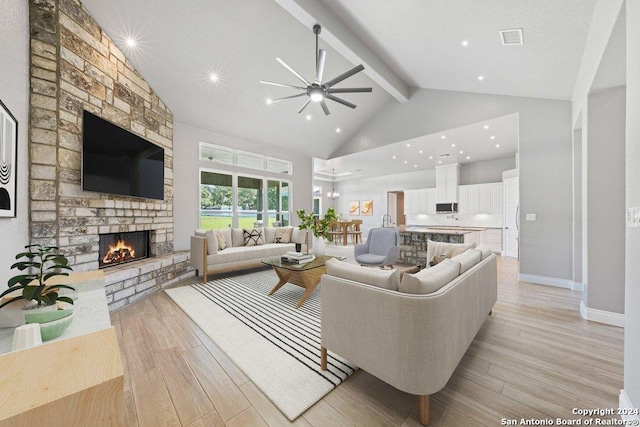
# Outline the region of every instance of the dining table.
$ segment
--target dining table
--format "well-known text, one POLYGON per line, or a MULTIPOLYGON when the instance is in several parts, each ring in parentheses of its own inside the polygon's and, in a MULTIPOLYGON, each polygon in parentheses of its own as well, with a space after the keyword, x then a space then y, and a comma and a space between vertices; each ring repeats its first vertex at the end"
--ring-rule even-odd
POLYGON ((353 221, 338 220, 333 224, 339 229, 341 233, 340 234, 332 233, 332 237, 337 235, 341 236, 341 238, 343 246, 347 246, 347 239, 349 232, 349 228, 355 224, 355 222, 353 221))

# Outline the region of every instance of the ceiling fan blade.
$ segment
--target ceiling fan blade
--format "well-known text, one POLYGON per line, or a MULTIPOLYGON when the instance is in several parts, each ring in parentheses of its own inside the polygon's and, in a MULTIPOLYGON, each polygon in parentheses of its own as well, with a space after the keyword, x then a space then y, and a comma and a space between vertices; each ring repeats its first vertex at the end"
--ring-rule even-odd
POLYGON ((361 64, 352 69, 336 77, 323 85, 327 87, 328 88, 342 81, 363 70, 364 70, 364 66, 361 64))
POLYGON ((306 92, 303 93, 294 95, 281 98, 271 101, 272 104, 278 102, 285 100, 299 97, 308 95, 306 93, 306 92))
POLYGON ((316 67, 316 75, 315 82, 319 84, 322 80, 326 56, 326 51, 322 50, 324 49, 319 49, 316 67))
POLYGON ((342 99, 334 96, 330 94, 327 94, 325 98, 330 99, 334 101, 354 109, 358 106, 342 99))
POLYGON ((282 60, 281 58, 276 58, 277 61, 281 64, 293 74, 307 86, 311 86, 311 83, 309 82, 296 71, 282 60))
POLYGON ((323 100, 319 102, 326 116, 330 115, 330 112, 324 100, 323 100))
POLYGON ((372 92, 372 88, 331 88, 327 89, 328 94, 329 93, 349 93, 368 92, 372 92))
POLYGON ((259 83, 277 86, 281 87, 294 88, 304 90, 306 90, 306 87, 303 87, 286 84, 279 83, 267 81, 262 81, 262 79, 259 83))
POLYGON ((311 101, 310 98, 308 99, 307 100, 302 107, 298 112, 299 113, 301 113, 307 106, 310 102, 311 101))

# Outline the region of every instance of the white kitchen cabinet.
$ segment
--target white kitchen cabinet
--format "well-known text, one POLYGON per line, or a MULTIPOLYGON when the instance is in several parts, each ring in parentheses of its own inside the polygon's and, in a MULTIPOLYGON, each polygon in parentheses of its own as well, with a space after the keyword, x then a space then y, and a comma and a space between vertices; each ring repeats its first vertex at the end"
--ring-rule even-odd
POLYGON ((490 184, 491 188, 491 213, 495 215, 503 215, 503 182, 499 182, 490 184))
POLYGON ((436 188, 428 188, 430 189, 425 189, 426 199, 426 214, 435 214, 436 212, 436 188))
POLYGON ((497 253, 502 253, 502 229, 488 229, 483 232, 483 237, 480 242, 486 245, 494 252, 497 253))
POLYGON ((460 165, 458 164, 452 164, 454 165, 436 166, 436 203, 453 203, 458 202, 459 169, 460 165))
POLYGON ((418 197, 418 190, 404 190, 404 205, 405 215, 417 215, 419 206, 418 197))
POLYGON ((458 208, 460 214, 479 214, 502 215, 502 208, 503 204, 502 197, 502 183, 491 183, 487 184, 480 184, 459 186, 459 203, 458 208))
POLYGON ((459 186, 458 203, 458 214, 476 214, 478 211, 478 185, 465 185, 459 186))
POLYGON ((404 190, 404 201, 405 215, 434 214, 436 206, 435 197, 436 188, 431 188, 429 189, 420 189, 404 190))

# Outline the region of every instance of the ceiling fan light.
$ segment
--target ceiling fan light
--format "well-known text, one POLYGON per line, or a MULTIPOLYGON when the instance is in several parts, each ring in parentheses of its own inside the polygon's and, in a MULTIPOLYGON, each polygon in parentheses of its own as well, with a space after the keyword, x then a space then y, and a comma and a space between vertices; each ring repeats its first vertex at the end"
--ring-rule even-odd
POLYGON ((315 102, 319 102, 323 100, 324 96, 322 90, 318 88, 313 88, 315 89, 311 89, 309 93, 311 101, 315 102))

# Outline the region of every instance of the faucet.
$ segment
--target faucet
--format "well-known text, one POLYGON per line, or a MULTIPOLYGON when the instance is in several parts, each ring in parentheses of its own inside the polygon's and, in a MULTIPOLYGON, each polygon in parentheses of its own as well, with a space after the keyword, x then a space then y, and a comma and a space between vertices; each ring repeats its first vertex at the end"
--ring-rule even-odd
POLYGON ((386 227, 390 226, 391 220, 392 219, 391 215, 387 214, 386 214, 382 216, 382 227, 386 227))

